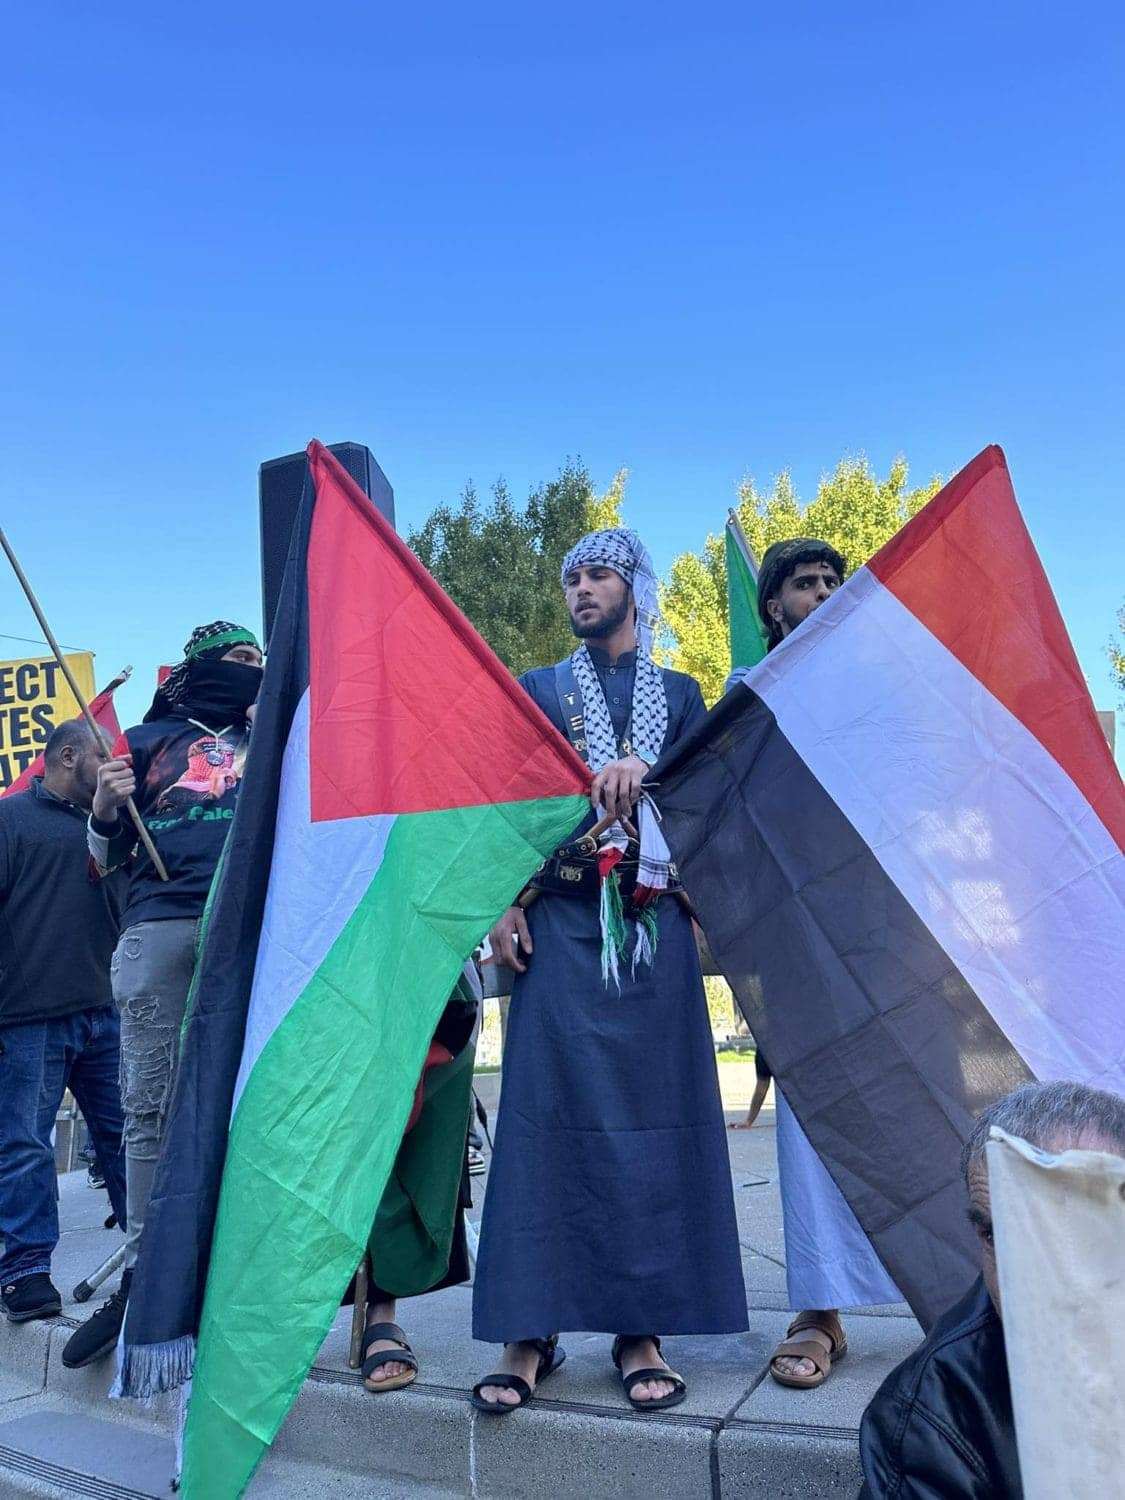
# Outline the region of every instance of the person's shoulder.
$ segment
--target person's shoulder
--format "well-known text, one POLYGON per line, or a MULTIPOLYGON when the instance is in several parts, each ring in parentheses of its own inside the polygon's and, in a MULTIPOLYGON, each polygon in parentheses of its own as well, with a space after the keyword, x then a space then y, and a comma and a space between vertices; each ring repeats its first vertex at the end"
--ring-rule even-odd
POLYGON ((667 667, 660 667, 666 683, 672 682, 686 691, 693 689, 702 691, 698 682, 692 675, 667 667))
POLYGON ((20 792, 0 797, 0 823, 8 826, 21 821, 27 816, 28 812, 34 809, 38 801, 33 788, 30 787, 20 792))
POLYGON ((525 688, 553 685, 558 664, 553 664, 529 669, 519 675, 518 680, 525 688))
POLYGON ((553 704, 556 700, 556 679, 557 663, 541 667, 532 668, 519 675, 517 680, 526 692, 541 706, 553 704))
POLYGON ((860 1431, 860 1453, 865 1479, 862 1497, 900 1494, 904 1475, 942 1475, 950 1493, 962 1493, 955 1476, 969 1476, 973 1486, 964 1493, 978 1494, 1005 1458, 1000 1433, 1004 1423, 1002 1388, 1005 1378, 1001 1324, 979 1277, 963 1298, 938 1319, 920 1346, 887 1376, 862 1416, 860 1431))
POLYGON ((124 740, 132 753, 149 749, 181 733, 185 727, 186 721, 183 717, 163 716, 131 726, 123 731, 118 741, 119 747, 124 740))
POLYGON ((943 1385, 964 1363, 967 1348, 1000 1333, 1000 1324, 982 1279, 978 1278, 962 1298, 938 1318, 924 1341, 891 1375, 898 1391, 909 1400, 923 1400, 928 1385, 932 1382, 943 1385))
POLYGON ((663 675, 666 695, 675 700, 688 703, 698 699, 702 701, 702 690, 697 680, 689 674, 665 667, 661 669, 663 675))

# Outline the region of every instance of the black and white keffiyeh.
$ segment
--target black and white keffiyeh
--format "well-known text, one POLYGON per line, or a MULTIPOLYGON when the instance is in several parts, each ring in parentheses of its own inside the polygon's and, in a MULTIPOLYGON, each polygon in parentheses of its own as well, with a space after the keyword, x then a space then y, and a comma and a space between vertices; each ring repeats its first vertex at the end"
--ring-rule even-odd
MULTIPOLYGON (((668 708, 663 673, 651 658, 653 636, 658 620, 656 581, 651 559, 636 533, 623 527, 588 533, 568 553, 562 568, 562 582, 577 566, 606 566, 619 574, 632 590, 637 610, 638 645, 630 719, 625 744, 619 746, 603 688, 585 641, 571 656, 571 664, 582 699, 587 761, 595 775, 623 754, 635 754, 650 765, 658 759, 668 731, 668 708)), ((633 903, 637 911, 632 963, 634 971, 639 960, 651 963, 655 954, 655 920, 647 905, 669 884, 670 854, 647 795, 638 807, 639 867, 633 903)), ((618 982, 618 960, 625 952, 626 936, 614 868, 626 851, 627 837, 621 823, 615 823, 601 835, 598 860, 602 876, 603 977, 618 982)))
MULTIPOLYGON (((667 733, 668 712, 663 673, 647 655, 638 651, 635 668, 631 720, 627 736, 630 751, 652 765, 658 757, 667 733)), ((604 692, 586 643, 583 642, 572 655, 571 663, 583 703, 585 737, 587 742, 586 759, 592 771, 596 774, 621 755, 604 692)))
POLYGON ((655 631, 659 621, 658 584, 651 556, 636 532, 628 528, 617 527, 586 533, 570 550, 562 562, 561 579, 564 588, 568 573, 581 566, 601 566, 610 568, 621 576, 632 591, 637 614, 636 625, 639 652, 651 657, 655 631))

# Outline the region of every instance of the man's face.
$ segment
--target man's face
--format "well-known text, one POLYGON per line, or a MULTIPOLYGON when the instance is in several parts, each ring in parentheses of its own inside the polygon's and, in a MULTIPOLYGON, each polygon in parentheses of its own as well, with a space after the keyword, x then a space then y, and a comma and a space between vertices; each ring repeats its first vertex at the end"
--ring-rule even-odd
POLYGON ((74 747, 65 748, 62 756, 64 766, 71 772, 73 779, 73 799, 79 806, 90 807, 97 787, 98 770, 101 760, 91 735, 81 750, 74 747))
MULTIPOLYGON (((967 1178, 969 1205, 969 1219, 977 1235, 981 1253, 981 1272, 993 1304, 998 1314, 1002 1313, 993 1230, 987 1163, 984 1158, 971 1162, 967 1178)), ((1051 1155, 1074 1149, 1120 1154, 1120 1147, 1093 1132, 1052 1140, 1041 1148, 1051 1155)))
POLYGON ((623 578, 612 569, 597 564, 571 569, 564 581, 564 591, 574 633, 579 639, 601 639, 609 636, 627 619, 631 604, 631 592, 623 578))
POLYGON ((988 1174, 986 1162, 982 1157, 971 1163, 967 1180, 969 1200, 969 1219, 977 1235, 981 1256, 981 1271, 994 1307, 1000 1313, 1000 1299, 990 1201, 988 1174))
POLYGON ((237 662, 242 664, 261 668, 263 664, 263 658, 262 653, 258 646, 248 643, 243 643, 234 646, 222 655, 221 660, 237 662))
POLYGON ((782 639, 799 625, 840 586, 841 579, 831 564, 825 561, 799 563, 791 575, 787 577, 777 594, 767 601, 766 610, 779 627, 782 639))

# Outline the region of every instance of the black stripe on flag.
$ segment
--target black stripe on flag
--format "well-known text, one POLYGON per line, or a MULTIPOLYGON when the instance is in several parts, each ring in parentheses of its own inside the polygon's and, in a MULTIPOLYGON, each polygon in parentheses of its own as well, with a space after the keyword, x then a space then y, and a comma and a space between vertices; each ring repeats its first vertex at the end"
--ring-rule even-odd
POLYGON ((292 537, 244 774, 228 839, 212 891, 174 1086, 127 1309, 124 1354, 118 1383, 122 1395, 143 1397, 181 1383, 188 1372, 181 1352, 198 1331, 228 1137, 231 1107, 242 1054, 245 1028, 273 850, 282 761, 294 712, 308 684, 306 557, 316 492, 308 474, 292 537), (237 875, 226 880, 223 871, 234 869, 237 875))
POLYGON ((696 730, 656 765, 649 779, 673 856, 711 947, 790 1105, 886 1267, 925 1327, 963 1292, 979 1265, 958 1166, 962 1144, 978 1111, 1030 1077, 1028 1069, 954 964, 878 863, 871 850, 782 733, 765 701, 739 683, 696 730))

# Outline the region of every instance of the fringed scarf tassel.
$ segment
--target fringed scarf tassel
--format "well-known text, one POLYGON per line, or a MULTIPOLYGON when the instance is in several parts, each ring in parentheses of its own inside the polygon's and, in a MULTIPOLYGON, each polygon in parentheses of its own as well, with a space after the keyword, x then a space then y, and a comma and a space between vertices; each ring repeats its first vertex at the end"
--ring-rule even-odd
POLYGON ((658 942, 658 925, 656 913, 652 905, 645 905, 636 910, 634 917, 636 934, 632 957, 631 974, 635 978, 638 964, 642 963, 650 967, 654 964, 658 942))
POLYGON ((619 962, 627 956, 628 937, 618 876, 615 869, 610 869, 601 881, 600 900, 600 922, 602 942, 601 963, 603 982, 607 988, 611 979, 620 992, 619 962))

